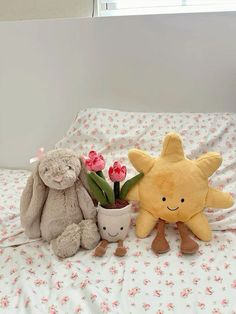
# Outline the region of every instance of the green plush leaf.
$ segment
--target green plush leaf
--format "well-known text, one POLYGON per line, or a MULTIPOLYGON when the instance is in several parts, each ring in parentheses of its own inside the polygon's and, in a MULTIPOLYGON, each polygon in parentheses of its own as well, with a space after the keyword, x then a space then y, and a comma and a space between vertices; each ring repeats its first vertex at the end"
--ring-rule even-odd
POLYGON ((139 173, 139 174, 130 179, 125 182, 121 189, 120 196, 121 199, 125 199, 126 196, 130 190, 144 175, 143 173, 139 173))
POLYGON ((90 190, 92 197, 94 197, 101 205, 105 205, 109 203, 108 202, 106 198, 103 193, 103 192, 97 184, 93 180, 90 175, 89 173, 87 176, 87 179, 90 190))
POLYGON ((102 178, 95 173, 91 172, 93 173, 90 173, 90 176, 93 180, 106 195, 109 202, 109 203, 113 204, 115 201, 114 194, 112 189, 108 183, 107 183, 105 179, 102 178))

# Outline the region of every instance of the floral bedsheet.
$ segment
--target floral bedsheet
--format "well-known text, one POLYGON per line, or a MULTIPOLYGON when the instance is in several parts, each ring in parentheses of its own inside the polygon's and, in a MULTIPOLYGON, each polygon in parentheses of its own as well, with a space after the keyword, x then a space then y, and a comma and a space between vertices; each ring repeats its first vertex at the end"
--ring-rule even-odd
POLYGON ((110 244, 106 254, 103 258, 93 257, 93 251, 81 251, 72 258, 61 260, 54 256, 49 245, 41 240, 12 247, 2 247, 7 240, 9 244, 17 239, 17 234, 22 231, 19 224, 19 199, 29 173, 21 170, 0 170, 0 238, 5 241, 0 242, 0 313, 19 314, 23 313, 34 314, 48 313, 52 314, 59 313, 63 314, 82 313, 88 314, 113 313, 121 314, 146 313, 160 314, 167 313, 195 314, 199 313, 212 314, 236 314, 236 231, 214 231, 214 239, 209 243, 200 242, 200 251, 195 256, 184 256, 179 253, 179 236, 173 225, 169 225, 167 229, 167 235, 171 248, 170 252, 162 255, 155 256, 151 250, 150 245, 154 234, 143 240, 135 238, 133 224, 125 244, 128 249, 127 255, 122 258, 114 257, 115 244, 110 244))

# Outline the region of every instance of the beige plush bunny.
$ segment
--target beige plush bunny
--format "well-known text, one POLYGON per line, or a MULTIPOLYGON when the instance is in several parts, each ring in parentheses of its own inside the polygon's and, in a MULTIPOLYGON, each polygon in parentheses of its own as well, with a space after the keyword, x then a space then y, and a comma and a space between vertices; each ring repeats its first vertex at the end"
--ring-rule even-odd
POLYGON ((28 181, 21 198, 20 210, 21 214, 21 222, 26 234, 30 238, 36 238, 41 237, 52 244, 52 248, 55 254, 60 257, 68 257, 73 255, 79 250, 80 246, 86 249, 93 249, 98 243, 100 239, 96 223, 96 210, 92 200, 87 191, 86 171, 78 155, 73 151, 66 149, 57 149, 49 152, 40 159, 28 181))

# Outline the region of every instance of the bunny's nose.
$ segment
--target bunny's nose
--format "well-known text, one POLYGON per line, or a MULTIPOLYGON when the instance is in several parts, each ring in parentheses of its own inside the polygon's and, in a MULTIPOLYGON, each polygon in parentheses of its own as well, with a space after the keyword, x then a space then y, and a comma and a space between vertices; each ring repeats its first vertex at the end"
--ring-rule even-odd
POLYGON ((56 176, 54 179, 54 181, 58 182, 58 183, 62 181, 63 180, 63 176, 56 176))

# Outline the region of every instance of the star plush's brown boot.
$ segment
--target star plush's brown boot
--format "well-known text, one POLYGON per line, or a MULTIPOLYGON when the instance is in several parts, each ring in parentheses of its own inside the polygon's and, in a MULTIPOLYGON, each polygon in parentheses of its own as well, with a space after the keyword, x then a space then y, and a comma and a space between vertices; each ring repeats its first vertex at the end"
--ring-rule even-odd
POLYGON ((199 247, 198 243, 193 240, 189 235, 189 232, 186 226, 183 222, 178 222, 176 223, 180 234, 181 240, 180 251, 184 254, 193 254, 197 252, 199 248, 199 247))
POLYGON ((159 219, 157 226, 157 233, 155 238, 152 243, 152 249, 155 254, 160 254, 168 252, 170 248, 168 243, 165 237, 165 221, 161 219, 159 219))

